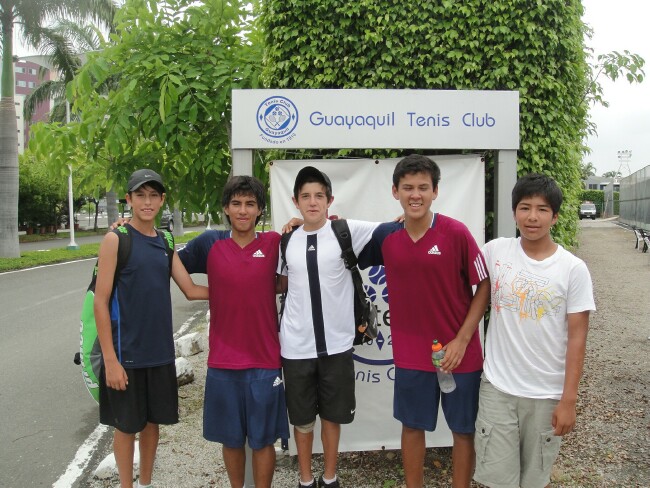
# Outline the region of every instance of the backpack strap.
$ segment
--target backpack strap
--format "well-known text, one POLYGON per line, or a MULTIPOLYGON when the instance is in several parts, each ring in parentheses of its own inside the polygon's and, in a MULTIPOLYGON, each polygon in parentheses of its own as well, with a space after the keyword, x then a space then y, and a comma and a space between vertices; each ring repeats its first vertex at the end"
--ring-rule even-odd
POLYGON ((349 226, 345 219, 339 219, 331 221, 332 228, 342 250, 341 255, 347 269, 351 271, 353 283, 357 294, 361 302, 364 302, 367 296, 363 287, 363 282, 357 265, 358 261, 357 257, 353 249, 351 236, 349 226))
MULTIPOLYGON (((292 230, 284 234, 282 234, 280 244, 281 266, 281 273, 285 269, 287 264, 286 259, 286 251, 289 241, 291 237, 294 232, 299 226, 294 226, 292 230)), ((287 292, 288 291, 284 291, 280 297, 280 307, 279 316, 281 321, 284 311, 287 292)))
POLYGON ((118 236, 118 243, 117 262, 114 275, 113 286, 115 287, 121 271, 123 270, 127 263, 131 253, 132 241, 132 236, 127 226, 120 226, 117 228, 111 231, 118 236))
POLYGON ((285 269, 287 264, 286 259, 286 250, 290 239, 292 235, 299 226, 294 226, 291 231, 284 234, 282 234, 280 243, 281 265, 282 263, 281 270, 282 271, 285 269))
POLYGON ((347 269, 351 270, 356 266, 358 261, 353 249, 351 236, 349 226, 345 219, 339 219, 331 221, 332 228, 342 251, 341 255, 347 269))
POLYGON ((158 235, 163 241, 165 245, 167 252, 169 264, 169 275, 171 278, 172 271, 173 255, 175 251, 175 247, 173 234, 167 230, 155 229, 158 235))

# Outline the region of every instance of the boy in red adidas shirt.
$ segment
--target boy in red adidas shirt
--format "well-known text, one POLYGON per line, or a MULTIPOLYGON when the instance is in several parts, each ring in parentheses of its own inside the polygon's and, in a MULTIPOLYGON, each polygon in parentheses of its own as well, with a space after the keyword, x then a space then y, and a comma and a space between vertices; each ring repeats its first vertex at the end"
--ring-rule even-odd
POLYGON ((401 447, 407 488, 421 488, 424 484, 425 431, 435 431, 440 400, 445 417, 453 435, 453 487, 469 487, 474 467, 473 437, 478 406, 478 393, 482 368, 482 354, 477 326, 483 315, 489 299, 489 281, 484 261, 478 246, 466 226, 457 220, 432 212, 431 207, 438 194, 440 170, 436 163, 423 155, 411 155, 399 162, 394 171, 392 193, 404 209, 404 223, 392 222, 380 225, 359 258, 359 267, 384 264, 390 304, 392 345, 396 370, 394 390, 394 417, 402 423, 401 447), (457 387, 452 393, 441 393, 432 361, 430 345, 435 338, 444 344, 446 353, 442 365, 445 370, 454 372, 457 387), (471 288, 476 285, 476 294, 471 288))

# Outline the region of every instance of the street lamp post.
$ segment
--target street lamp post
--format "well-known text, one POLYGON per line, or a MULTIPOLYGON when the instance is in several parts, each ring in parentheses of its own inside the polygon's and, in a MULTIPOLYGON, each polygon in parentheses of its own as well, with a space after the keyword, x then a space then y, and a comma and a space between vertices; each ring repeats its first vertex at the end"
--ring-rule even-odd
MULTIPOLYGON (((69 218, 70 241, 67 247, 68 250, 75 250, 79 249, 79 245, 75 241, 74 214, 73 201, 72 178, 72 166, 68 165, 69 170, 68 183, 69 218)), ((70 105, 68 100, 66 98, 66 123, 69 124, 70 122, 70 105)))

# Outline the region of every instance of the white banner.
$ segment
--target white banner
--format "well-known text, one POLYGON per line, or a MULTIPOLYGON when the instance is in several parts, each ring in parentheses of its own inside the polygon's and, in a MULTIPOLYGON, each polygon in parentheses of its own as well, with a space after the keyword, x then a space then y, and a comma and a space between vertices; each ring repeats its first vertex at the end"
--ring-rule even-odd
MULTIPOLYGON (((380 310, 379 336, 374 343, 355 347, 355 366, 357 409, 354 423, 342 427, 340 451, 400 449, 401 424, 392 417, 394 371, 390 333, 390 322, 383 266, 362 271, 369 295, 380 310)), ((277 231, 291 218, 300 216, 291 200, 295 176, 302 167, 311 165, 326 173, 332 181, 334 201, 330 209, 330 216, 380 222, 392 220, 402 213, 401 205, 391 195, 392 174, 398 159, 386 160, 306 160, 273 162, 270 173, 273 228, 277 231)), ((449 156, 431 156, 441 168, 441 178, 438 197, 433 203, 433 210, 465 222, 480 246, 484 243, 484 163, 479 155, 453 155, 449 156)), ((440 409, 436 432, 426 434, 427 447, 448 446, 452 445, 452 437, 440 409)), ((314 452, 322 452, 318 430, 315 435, 314 452)), ((295 454, 295 444, 290 442, 291 453, 295 454)), ((428 343, 422 347, 430 348, 428 343)))
POLYGON ((519 149, 519 93, 515 91, 344 89, 295 90, 262 89, 258 90, 233 90, 232 131, 232 149, 293 148, 332 148, 447 149, 519 149))

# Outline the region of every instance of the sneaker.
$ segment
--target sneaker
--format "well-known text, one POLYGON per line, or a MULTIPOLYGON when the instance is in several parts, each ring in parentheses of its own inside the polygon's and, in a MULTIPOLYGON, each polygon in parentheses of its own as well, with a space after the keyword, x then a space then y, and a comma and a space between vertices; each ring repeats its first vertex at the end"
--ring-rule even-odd
POLYGON ((298 488, 318 488, 316 479, 314 479, 314 480, 311 484, 306 486, 301 484, 299 480, 298 488))
POLYGON ((340 488, 340 485, 337 476, 337 479, 331 483, 328 484, 324 482, 322 474, 318 480, 318 488, 324 488, 322 487, 329 488, 340 488))

